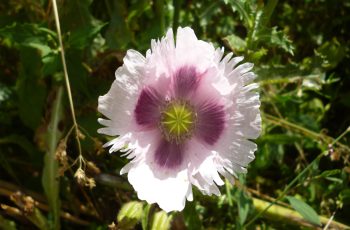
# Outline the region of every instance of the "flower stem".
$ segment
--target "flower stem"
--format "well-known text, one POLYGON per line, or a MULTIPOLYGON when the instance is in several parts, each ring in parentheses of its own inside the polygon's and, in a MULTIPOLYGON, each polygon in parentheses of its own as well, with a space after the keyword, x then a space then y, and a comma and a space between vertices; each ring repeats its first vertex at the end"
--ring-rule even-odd
POLYGON ((341 148, 349 152, 350 152, 350 148, 346 145, 338 141, 343 137, 349 132, 350 132, 350 128, 349 127, 339 136, 335 139, 331 137, 321 133, 321 134, 315 132, 296 124, 288 121, 284 119, 281 119, 266 113, 264 113, 263 116, 267 121, 276 125, 289 129, 297 131, 305 135, 320 141, 327 144, 336 145, 341 148))
POLYGON ((60 23, 56 0, 52 0, 52 4, 53 8, 55 21, 56 25, 56 28, 58 36, 59 44, 61 52, 61 59, 63 67, 64 75, 68 97, 71 112, 73 123, 73 124, 75 131, 75 137, 77 142, 79 155, 79 158, 83 157, 82 156, 81 144, 79 138, 79 128, 77 123, 76 118, 72 96, 69 78, 68 75, 67 67, 66 62, 64 49, 62 39, 61 31, 60 27, 60 23))

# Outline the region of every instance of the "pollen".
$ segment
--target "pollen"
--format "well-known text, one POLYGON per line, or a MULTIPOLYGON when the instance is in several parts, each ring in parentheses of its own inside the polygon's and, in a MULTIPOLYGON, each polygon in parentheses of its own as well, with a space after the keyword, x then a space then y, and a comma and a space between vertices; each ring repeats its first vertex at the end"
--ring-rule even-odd
POLYGON ((195 113, 193 108, 188 103, 180 101, 176 101, 172 102, 169 102, 167 106, 163 109, 160 124, 162 132, 169 141, 173 141, 180 142, 185 139, 191 136, 195 122, 195 113))

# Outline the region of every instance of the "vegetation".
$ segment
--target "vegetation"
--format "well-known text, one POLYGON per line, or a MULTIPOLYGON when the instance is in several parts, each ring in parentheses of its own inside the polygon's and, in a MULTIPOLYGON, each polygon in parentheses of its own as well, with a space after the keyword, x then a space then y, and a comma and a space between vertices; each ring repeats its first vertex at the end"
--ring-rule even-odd
POLYGON ((61 33, 57 33, 54 7, 56 0, 13 0, 0 2, 0 229, 168 229, 293 229, 318 228, 349 229, 350 183, 350 61, 350 1, 307 0, 293 1, 264 0, 117 0, 57 0, 61 33), (162 37, 168 27, 191 26, 200 38, 237 55, 244 55, 247 61, 253 62, 261 92, 263 132, 258 141, 258 152, 246 175, 239 175, 234 186, 227 183, 221 189, 222 197, 206 197, 195 190, 194 202, 188 202, 183 212, 166 214, 157 207, 139 201, 124 176, 119 176, 119 171, 126 161, 119 153, 110 154, 102 146, 108 139, 96 133, 98 128, 97 97, 107 92, 114 78, 114 72, 121 63, 127 49, 135 49, 145 54, 151 39, 162 37), (60 57, 64 50, 70 88, 66 86, 65 68, 60 57), (63 42, 63 50, 60 43, 60 34, 63 42))

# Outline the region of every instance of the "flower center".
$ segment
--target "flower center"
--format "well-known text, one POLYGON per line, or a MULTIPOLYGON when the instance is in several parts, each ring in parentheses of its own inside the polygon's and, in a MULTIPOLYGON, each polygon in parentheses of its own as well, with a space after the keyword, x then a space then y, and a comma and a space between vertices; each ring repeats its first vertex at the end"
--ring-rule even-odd
POLYGON ((162 112, 161 120, 160 125, 162 131, 168 141, 172 141, 181 142, 185 139, 191 136, 195 122, 196 117, 193 109, 188 103, 181 101, 174 101, 167 104, 167 105, 162 112))

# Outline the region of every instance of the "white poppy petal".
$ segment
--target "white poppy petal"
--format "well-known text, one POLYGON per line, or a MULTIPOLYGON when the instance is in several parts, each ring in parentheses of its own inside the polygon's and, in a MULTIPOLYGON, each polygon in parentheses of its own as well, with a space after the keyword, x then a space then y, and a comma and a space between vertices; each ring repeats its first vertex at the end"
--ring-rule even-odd
POLYGON ((141 200, 145 200, 149 203, 157 203, 163 210, 167 212, 174 211, 181 211, 185 207, 186 197, 191 197, 189 190, 191 190, 191 185, 187 177, 187 172, 185 171, 180 172, 176 175, 164 179, 160 179, 155 176, 152 171, 150 167, 146 164, 140 164, 135 167, 130 168, 128 173, 128 177, 129 181, 133 186, 141 200))

